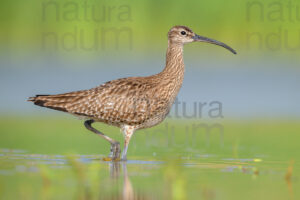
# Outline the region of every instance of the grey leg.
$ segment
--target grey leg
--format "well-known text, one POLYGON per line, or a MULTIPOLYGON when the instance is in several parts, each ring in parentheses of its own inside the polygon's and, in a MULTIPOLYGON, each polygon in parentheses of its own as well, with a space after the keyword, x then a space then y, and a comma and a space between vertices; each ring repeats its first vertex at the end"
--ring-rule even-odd
POLYGON ((115 160, 120 158, 120 151, 121 153, 120 147, 120 143, 117 141, 105 135, 91 126, 92 123, 94 123, 94 120, 88 120, 84 122, 85 127, 89 130, 103 138, 109 142, 110 142, 111 146, 109 157, 115 160))

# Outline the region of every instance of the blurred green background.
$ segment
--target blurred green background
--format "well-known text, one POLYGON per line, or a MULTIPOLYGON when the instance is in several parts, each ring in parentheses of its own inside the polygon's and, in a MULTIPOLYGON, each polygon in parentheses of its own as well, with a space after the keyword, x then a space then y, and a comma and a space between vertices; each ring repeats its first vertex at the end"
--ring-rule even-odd
MULTIPOLYGON (((146 199, 194 199, 199 197, 207 199, 299 199, 299 167, 300 77, 299 59, 300 45, 300 2, 296 0, 282 1, 267 0, 251 1, 183 1, 91 0, 11 1, 3 0, 0 9, 0 183, 0 199, 134 199, 127 194, 146 199), (168 118, 159 126, 137 132, 129 148, 128 164, 120 167, 100 160, 109 152, 109 145, 85 129, 82 121, 62 113, 37 107, 26 101, 28 97, 37 94, 54 94, 91 88, 113 79, 131 76, 145 76, 160 72, 164 67, 167 44, 167 32, 173 25, 186 25, 198 34, 224 42, 235 49, 239 54, 234 55, 219 47, 207 44, 197 43, 186 45, 184 58, 186 66, 185 80, 177 102, 168 118)), ((117 128, 96 124, 97 128, 122 142, 122 135, 117 128)))
MULTIPOLYGON (((13 55, 34 52, 40 52, 40 50, 57 50, 95 55, 106 53, 110 50, 132 51, 146 54, 158 51, 166 46, 166 32, 174 25, 185 25, 190 27, 196 32, 227 42, 239 50, 246 50, 258 56, 263 52, 281 57, 285 56, 296 60, 299 49, 299 30, 296 25, 299 23, 298 2, 293 0, 285 1, 231 1, 176 1, 118 1, 75 1, 47 1, 31 0, 29 1, 3 1, 1 8, 1 43, 2 49, 14 51, 13 55), (119 42, 114 36, 119 34, 119 42), (115 48, 117 41, 120 47, 115 48)), ((212 49, 217 54, 222 54, 220 49, 216 49, 211 46, 197 50, 205 52, 212 49)), ((240 51, 241 55, 245 54, 240 51)))

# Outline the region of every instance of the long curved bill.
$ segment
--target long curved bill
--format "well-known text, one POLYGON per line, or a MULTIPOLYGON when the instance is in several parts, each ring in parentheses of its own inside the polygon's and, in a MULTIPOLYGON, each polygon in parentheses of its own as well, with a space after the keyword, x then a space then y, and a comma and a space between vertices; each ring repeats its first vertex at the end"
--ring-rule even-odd
POLYGON ((225 48, 232 52, 232 53, 237 54, 236 51, 227 45, 223 43, 213 39, 208 38, 203 36, 198 36, 200 35, 195 34, 195 36, 193 36, 194 41, 204 42, 213 44, 224 47, 225 48))

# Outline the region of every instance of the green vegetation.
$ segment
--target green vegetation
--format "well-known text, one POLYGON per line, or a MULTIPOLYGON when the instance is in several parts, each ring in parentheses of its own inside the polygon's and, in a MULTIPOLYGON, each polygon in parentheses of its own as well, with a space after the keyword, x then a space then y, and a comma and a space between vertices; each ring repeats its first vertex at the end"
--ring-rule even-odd
MULTIPOLYGON (((147 132, 140 131, 136 133, 130 145, 127 165, 120 163, 112 164, 101 160, 109 152, 109 145, 100 138, 86 130, 79 121, 65 117, 48 117, 29 117, 25 119, 20 117, 1 118, 0 123, 1 138, 0 143, 0 198, 5 199, 124 199, 134 195, 146 199, 168 198, 177 199, 193 199, 197 198, 208 199, 295 199, 299 198, 299 192, 295 189, 300 186, 298 182, 300 157, 298 151, 300 137, 298 133, 300 126, 298 121, 265 121, 223 121, 224 133, 222 140, 217 129, 207 133, 204 128, 198 130, 195 137, 186 135, 186 131, 195 121, 178 122, 174 120, 168 120, 157 127, 152 128, 147 132)), ((96 124, 97 128, 122 142, 122 135, 118 129, 100 124, 96 124)))
POLYGON ((162 1, 152 0, 146 1, 130 0, 122 1, 118 0, 110 1, 87 1, 71 0, 53 1, 43 0, 15 1, 5 0, 2 4, 0 11, 4 17, 1 23, 0 45, 15 50, 15 54, 25 49, 28 54, 28 49, 32 48, 34 52, 42 49, 46 51, 50 50, 84 53, 90 54, 92 52, 99 56, 99 52, 114 52, 118 50, 128 51, 134 49, 136 53, 141 51, 148 52, 157 51, 166 45, 166 34, 171 26, 180 24, 189 26, 200 34, 212 37, 228 43, 238 49, 268 52, 268 51, 286 53, 292 56, 299 50, 299 30, 295 28, 295 23, 299 22, 299 2, 293 0, 287 1, 275 1, 271 0, 257 1, 236 1, 232 0, 224 1, 195 1, 187 2, 178 0, 170 1, 162 1))

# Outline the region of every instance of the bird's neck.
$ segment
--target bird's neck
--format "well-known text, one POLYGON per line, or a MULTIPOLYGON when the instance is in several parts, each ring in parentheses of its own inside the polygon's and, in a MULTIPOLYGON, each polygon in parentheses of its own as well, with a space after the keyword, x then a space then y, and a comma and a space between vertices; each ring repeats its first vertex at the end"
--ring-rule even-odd
POLYGON ((183 51, 183 45, 178 44, 174 44, 169 41, 166 56, 166 65, 163 71, 160 73, 158 75, 161 88, 163 88, 168 92, 165 92, 166 98, 170 100, 170 108, 176 97, 182 85, 184 76, 184 72, 183 51))
POLYGON ((183 46, 184 45, 180 44, 173 43, 169 41, 168 43, 168 47, 166 55, 166 65, 163 71, 162 72, 163 76, 167 76, 166 77, 178 79, 178 78, 183 79, 184 71, 183 52, 183 46))

